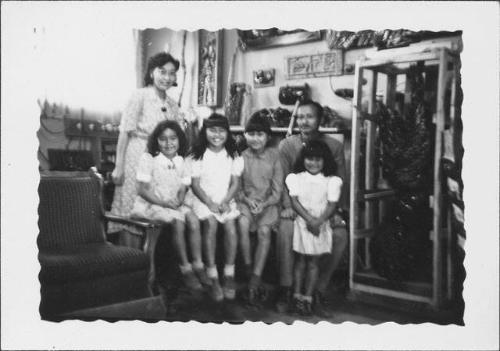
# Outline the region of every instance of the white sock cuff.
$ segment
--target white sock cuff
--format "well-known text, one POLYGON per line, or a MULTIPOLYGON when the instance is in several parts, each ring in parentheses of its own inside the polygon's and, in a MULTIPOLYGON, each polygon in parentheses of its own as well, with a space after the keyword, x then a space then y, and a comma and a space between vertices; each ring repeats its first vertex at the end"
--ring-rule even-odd
POLYGON ((185 274, 191 271, 192 271, 192 265, 189 263, 185 264, 187 265, 179 265, 180 270, 182 274, 185 274))
POLYGON ((233 265, 225 265, 224 270, 224 274, 225 276, 234 277, 235 266, 233 265))
POLYGON ((308 302, 311 303, 312 303, 312 296, 308 296, 304 295, 302 297, 303 300, 308 302))
POLYGON ((204 269, 204 265, 202 261, 200 260, 201 261, 196 261, 192 263, 192 267, 196 270, 200 270, 204 269))
POLYGON ((213 267, 207 267, 207 273, 208 277, 214 279, 218 278, 218 272, 216 266, 211 266, 213 267))

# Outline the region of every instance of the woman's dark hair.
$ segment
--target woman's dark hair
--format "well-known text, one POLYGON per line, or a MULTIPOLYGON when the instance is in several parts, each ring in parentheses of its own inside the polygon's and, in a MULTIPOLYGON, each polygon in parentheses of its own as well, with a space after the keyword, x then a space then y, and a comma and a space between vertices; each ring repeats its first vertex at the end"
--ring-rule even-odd
POLYGON ((165 120, 157 124, 155 128, 148 138, 147 151, 153 156, 157 156, 160 152, 160 148, 158 143, 158 139, 163 132, 167 129, 170 129, 174 131, 178 137, 179 143, 178 155, 183 157, 186 155, 188 146, 186 136, 184 132, 180 126, 176 121, 165 120))
POLYGON ((204 120, 203 125, 198 136, 198 138, 193 148, 192 154, 194 159, 201 160, 208 146, 208 141, 206 135, 206 129, 217 126, 226 129, 227 133, 227 138, 224 146, 229 156, 234 159, 238 155, 237 146, 229 127, 229 123, 226 117, 217 113, 213 113, 208 119, 204 120))
POLYGON ((166 64, 170 62, 175 66, 176 71, 178 70, 180 65, 179 61, 169 54, 164 52, 160 52, 149 58, 146 71, 144 77, 144 86, 148 86, 153 84, 153 80, 151 74, 154 69, 158 67, 162 67, 166 64))
POLYGON ((334 158, 327 144, 320 140, 310 140, 302 149, 300 155, 295 165, 293 173, 300 173, 306 171, 304 164, 304 159, 312 157, 321 157, 324 163, 322 171, 323 175, 327 177, 332 176, 336 174, 337 166, 334 158))

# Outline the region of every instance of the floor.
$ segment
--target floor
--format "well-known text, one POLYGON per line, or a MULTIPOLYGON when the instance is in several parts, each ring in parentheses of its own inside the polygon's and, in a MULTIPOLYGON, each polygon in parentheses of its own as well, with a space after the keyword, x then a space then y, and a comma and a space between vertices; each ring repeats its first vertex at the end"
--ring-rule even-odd
MULTIPOLYGON (((171 321, 193 321, 220 323, 224 322, 235 323, 242 323, 246 321, 260 321, 271 323, 279 321, 289 324, 297 320, 301 320, 313 323, 325 320, 334 323, 341 323, 346 321, 374 325, 390 321, 402 324, 431 322, 441 324, 462 324, 460 314, 455 311, 447 311, 443 313, 430 313, 412 312, 414 309, 397 309, 392 303, 378 304, 368 304, 362 299, 354 299, 347 289, 347 267, 341 268, 334 275, 328 290, 332 303, 331 309, 332 317, 328 319, 322 319, 315 316, 307 317, 286 313, 278 313, 274 308, 273 298, 275 286, 269 283, 277 280, 277 273, 272 264, 267 264, 264 273, 264 279, 269 298, 260 309, 247 307, 241 300, 217 302, 212 301, 207 293, 191 293, 182 287, 177 291, 174 304, 175 312, 166 313, 161 297, 159 296, 107 306, 77 311, 63 315, 61 319, 79 319, 88 320, 103 319, 111 321, 122 320, 141 320, 152 322, 164 320, 171 321)), ((175 258, 166 240, 160 240, 157 249, 157 267, 158 281, 163 286, 179 286, 179 273, 176 267, 175 258)), ((237 277, 242 275, 237 269, 243 265, 237 263, 236 276, 240 289, 244 289, 244 282, 237 277)))
MULTIPOLYGON (((330 318, 326 319, 315 316, 308 317, 287 313, 276 313, 271 299, 261 309, 249 308, 240 300, 217 302, 212 301, 208 295, 203 293, 191 293, 181 288, 174 304, 175 312, 166 313, 161 296, 157 296, 118 304, 71 312, 57 320, 78 319, 89 321, 100 319, 111 321, 124 320, 141 320, 149 322, 163 321, 193 321, 219 323, 225 322, 239 324, 248 321, 271 323, 280 321, 289 324, 297 320, 315 323, 322 321, 337 323, 348 321, 360 324, 375 325, 386 322, 395 322, 401 324, 431 322, 441 324, 461 324, 459 320, 449 313, 425 315, 394 309, 387 306, 379 306, 358 301, 348 298, 349 294, 333 284, 329 290, 333 301, 330 311, 334 315, 330 318)), ((273 292, 273 287, 267 285, 271 297, 273 292)))

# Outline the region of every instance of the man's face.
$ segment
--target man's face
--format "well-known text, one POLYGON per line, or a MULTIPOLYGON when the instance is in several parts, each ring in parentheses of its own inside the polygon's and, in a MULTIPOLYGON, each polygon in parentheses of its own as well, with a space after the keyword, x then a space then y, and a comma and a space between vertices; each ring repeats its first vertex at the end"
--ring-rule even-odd
POLYGON ((297 113, 297 119, 296 119, 298 127, 301 133, 308 134, 315 131, 319 129, 319 117, 317 116, 317 112, 315 107, 311 105, 305 105, 303 106, 299 106, 297 113))

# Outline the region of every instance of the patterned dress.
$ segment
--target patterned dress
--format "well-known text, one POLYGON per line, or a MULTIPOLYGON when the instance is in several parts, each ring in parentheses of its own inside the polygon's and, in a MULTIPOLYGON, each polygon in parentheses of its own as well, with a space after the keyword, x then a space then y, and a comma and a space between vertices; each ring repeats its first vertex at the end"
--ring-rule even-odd
MULTIPOLYGON (((178 122, 184 130, 185 126, 183 116, 175 101, 167 96, 165 101, 159 98, 155 91, 154 87, 150 86, 136 90, 128 101, 122 115, 120 127, 120 132, 127 132, 129 136, 129 141, 125 151, 124 162, 124 183, 115 187, 114 195, 111 212, 116 215, 125 217, 129 217, 137 194, 136 173, 140 157, 146 152, 147 144, 147 139, 158 123, 164 120, 174 120, 178 122)), ((137 234, 142 234, 138 228, 122 224, 110 222, 108 228, 108 233, 112 233, 124 230, 137 234)))
MULTIPOLYGON (((184 160, 181 156, 176 156, 171 160, 161 153, 153 157, 150 153, 144 153, 141 157, 137 171, 137 181, 149 184, 154 194, 160 199, 165 201, 177 199, 179 190, 184 186, 189 186, 191 182, 191 178, 186 166, 184 160)), ((131 212, 132 217, 144 218, 167 223, 177 220, 185 222, 185 215, 191 210, 185 204, 176 209, 167 208, 151 203, 138 194, 131 212)))

